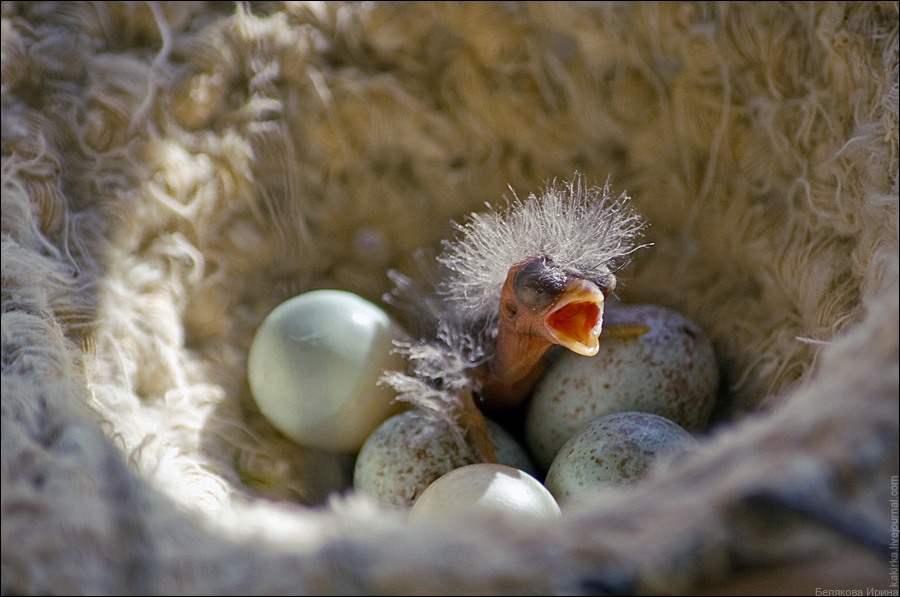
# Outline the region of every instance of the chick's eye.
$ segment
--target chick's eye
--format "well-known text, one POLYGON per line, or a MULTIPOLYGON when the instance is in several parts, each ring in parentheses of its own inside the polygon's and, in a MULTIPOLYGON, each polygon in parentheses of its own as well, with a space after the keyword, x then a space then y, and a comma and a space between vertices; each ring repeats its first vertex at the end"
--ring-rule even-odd
POLYGON ((517 273, 514 280, 514 291, 519 301, 524 305, 533 309, 546 307, 556 300, 564 289, 565 283, 564 276, 555 275, 553 271, 543 259, 536 259, 524 265, 517 273))

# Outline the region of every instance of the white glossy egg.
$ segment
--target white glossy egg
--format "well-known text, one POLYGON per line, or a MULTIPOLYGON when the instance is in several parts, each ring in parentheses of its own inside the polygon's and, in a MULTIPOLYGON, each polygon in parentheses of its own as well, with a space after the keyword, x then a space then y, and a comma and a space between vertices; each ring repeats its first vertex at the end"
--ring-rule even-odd
POLYGON ((402 332, 384 311, 376 305, 352 293, 338 290, 315 290, 291 298, 277 306, 265 319, 256 332, 248 354, 248 380, 253 397, 261 412, 274 427, 298 443, 313 448, 332 451, 355 451, 381 422, 401 408, 392 402, 396 394, 388 387, 377 383, 385 369, 397 370, 406 368, 402 357, 392 352, 394 339, 402 337, 402 332))
MULTIPOLYGON (((403 508, 410 507, 430 484, 445 473, 476 461, 471 449, 446 423, 424 415, 418 410, 410 410, 391 417, 376 429, 363 444, 355 463, 353 483, 356 489, 377 497, 383 503, 403 508)), ((510 434, 494 421, 488 420, 488 432, 499 461, 505 464, 534 470, 526 452, 510 434)))
POLYGON ((711 341, 699 326, 678 312, 655 305, 619 305, 607 310, 599 353, 591 358, 568 352, 561 353, 537 384, 526 414, 526 439, 536 464, 545 471, 563 444, 590 421, 610 413, 628 411, 650 412, 667 418, 691 431, 699 430, 707 423, 715 403, 719 376, 716 356, 711 341), (644 327, 647 332, 639 336, 621 337, 612 333, 616 325, 625 323, 644 327))
POLYGON ((593 421, 583 428, 565 443, 553 461, 545 479, 545 486, 563 506, 568 500, 596 489, 631 484, 647 474, 652 467, 661 468, 696 448, 698 443, 692 435, 674 422, 654 414, 638 412, 624 412, 607 415, 593 421))
POLYGON ((477 511, 487 511, 536 517, 557 517, 561 515, 560 507, 548 490, 536 479, 525 472, 506 465, 480 463, 457 468, 445 474, 429 485, 412 507, 409 516, 410 520, 447 516, 453 514, 477 511))

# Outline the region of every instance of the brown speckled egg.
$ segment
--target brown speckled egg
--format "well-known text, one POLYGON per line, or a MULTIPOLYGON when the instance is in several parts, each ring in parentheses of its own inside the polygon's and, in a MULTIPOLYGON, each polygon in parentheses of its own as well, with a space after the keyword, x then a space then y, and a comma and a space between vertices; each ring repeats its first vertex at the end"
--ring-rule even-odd
MULTIPOLYGON (((477 462, 470 449, 448 424, 423 415, 421 411, 410 410, 387 419, 365 440, 355 463, 353 485, 358 490, 376 496, 383 503, 404 508, 410 507, 428 486, 438 478, 454 469, 477 462)), ((488 420, 488 431, 499 462, 532 473, 534 468, 526 452, 507 431, 494 421, 488 420)))
POLYGON ((605 317, 599 353, 591 358, 565 351, 553 362, 535 388, 526 416, 526 438, 536 464, 545 471, 563 444, 586 424, 606 414, 627 411, 649 412, 665 417, 690 431, 699 430, 707 423, 715 402, 719 377, 717 360, 711 341, 699 326, 678 312, 654 304, 610 306, 605 317), (615 333, 619 324, 632 324, 647 331, 640 335, 625 336, 615 333))
POLYGON ((653 414, 637 412, 625 412, 607 415, 593 421, 583 428, 565 443, 553 461, 545 479, 545 485, 560 504, 598 488, 619 486, 632 483, 646 475, 652 466, 662 467, 696 448, 697 442, 691 434, 670 420, 653 414))

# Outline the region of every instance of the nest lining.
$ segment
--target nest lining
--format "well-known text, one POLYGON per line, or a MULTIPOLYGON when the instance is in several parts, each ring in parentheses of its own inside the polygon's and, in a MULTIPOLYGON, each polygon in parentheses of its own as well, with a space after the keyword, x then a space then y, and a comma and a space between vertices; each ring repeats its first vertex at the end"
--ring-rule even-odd
POLYGON ((833 511, 861 513, 876 526, 888 514, 878 506, 897 467, 897 7, 895 3, 729 4, 257 4, 248 9, 197 3, 5 4, 3 10, 3 592, 467 592, 681 590, 752 564, 823 551, 846 539, 831 522, 788 517, 791 481, 821 497, 833 511), (440 533, 411 529, 363 499, 327 497, 347 480, 349 457, 299 450, 260 419, 244 380, 247 348, 258 323, 281 300, 310 288, 340 287, 378 301, 389 284, 387 269, 414 270, 411 253, 449 236, 452 222, 510 192, 526 195, 576 170, 633 197, 654 247, 624 271, 619 297, 668 305, 697 320, 716 342, 724 379, 719 413, 703 454, 670 477, 654 479, 632 493, 599 500, 557 528, 482 529, 497 522, 465 521, 440 533), (761 489, 775 506, 759 512, 745 498, 761 489))

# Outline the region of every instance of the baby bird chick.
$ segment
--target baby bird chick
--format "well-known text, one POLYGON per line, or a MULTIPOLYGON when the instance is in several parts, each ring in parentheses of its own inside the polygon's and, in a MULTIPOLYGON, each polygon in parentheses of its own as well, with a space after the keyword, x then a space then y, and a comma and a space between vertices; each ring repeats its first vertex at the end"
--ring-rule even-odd
POLYGON ((598 353, 605 301, 616 287, 616 272, 640 246, 634 243, 644 225, 624 193, 613 199, 608 186, 587 186, 583 176, 576 174, 573 180, 560 185, 555 180, 538 196, 532 193, 523 201, 516 196, 503 208, 470 215, 464 223, 456 225, 456 237, 442 242, 442 251, 435 260, 438 271, 431 271, 431 288, 424 288, 398 272, 390 272, 396 287, 384 300, 407 312, 407 328, 418 333, 419 341, 399 346, 410 364, 409 372, 389 372, 384 379, 399 392, 399 397, 459 426, 467 441, 490 462, 492 454, 482 444, 486 437, 481 413, 515 408, 525 400, 544 371, 548 351, 558 345, 588 357, 598 353))

